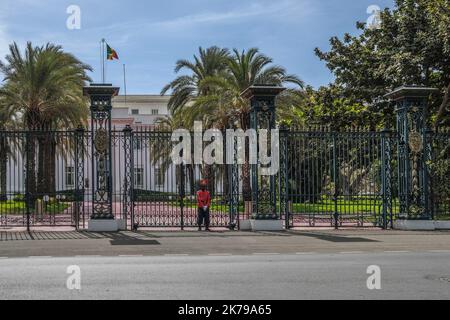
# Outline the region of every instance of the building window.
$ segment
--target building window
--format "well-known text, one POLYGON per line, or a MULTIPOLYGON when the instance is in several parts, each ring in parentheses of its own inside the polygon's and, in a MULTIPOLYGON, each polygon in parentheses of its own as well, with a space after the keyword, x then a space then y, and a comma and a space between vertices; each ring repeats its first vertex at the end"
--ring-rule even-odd
POLYGON ((135 138, 133 141, 134 150, 141 150, 142 148, 142 142, 141 138, 135 138))
POLYGON ((132 115, 139 115, 139 109, 132 109, 131 112, 132 115))
POLYGON ((155 178, 155 186, 160 187, 164 185, 164 171, 159 168, 155 168, 154 174, 155 178))
POLYGON ((143 168, 134 168, 134 184, 136 188, 143 188, 144 182, 144 172, 143 168))
POLYGON ((152 115, 158 115, 159 113, 159 109, 152 109, 152 115))
POLYGON ((65 170, 65 176, 66 186, 67 188, 74 187, 75 181, 75 176, 74 167, 72 166, 67 166, 65 170))

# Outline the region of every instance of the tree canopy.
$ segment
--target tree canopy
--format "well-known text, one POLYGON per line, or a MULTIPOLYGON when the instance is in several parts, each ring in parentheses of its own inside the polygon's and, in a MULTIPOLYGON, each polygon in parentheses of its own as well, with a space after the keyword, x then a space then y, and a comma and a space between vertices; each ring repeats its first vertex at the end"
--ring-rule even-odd
POLYGON ((4 76, 4 86, 0 88, 0 95, 3 101, 2 108, 9 108, 19 115, 23 127, 33 130, 40 129, 50 129, 54 130, 59 128, 76 127, 86 121, 88 114, 88 104, 82 93, 82 89, 86 81, 90 80, 87 74, 87 70, 92 70, 90 66, 84 64, 71 54, 63 51, 61 47, 49 43, 44 46, 36 47, 28 42, 23 54, 16 43, 10 44, 10 52, 6 57, 5 62, 0 61, 0 71, 4 76))
POLYGON ((380 25, 375 28, 369 26, 364 23, 358 22, 357 27, 360 31, 359 35, 345 34, 342 40, 335 36, 330 39, 331 49, 326 52, 317 48, 316 53, 319 58, 324 61, 335 77, 334 85, 318 91, 333 93, 338 101, 343 95, 348 101, 347 107, 352 108, 357 104, 365 107, 371 114, 370 125, 377 124, 383 121, 390 122, 393 112, 386 100, 382 98, 389 91, 402 85, 421 85, 435 87, 440 90, 440 94, 432 97, 430 108, 433 125, 448 124, 448 110, 450 83, 450 2, 446 0, 397 0, 394 10, 386 9, 380 13, 380 25))

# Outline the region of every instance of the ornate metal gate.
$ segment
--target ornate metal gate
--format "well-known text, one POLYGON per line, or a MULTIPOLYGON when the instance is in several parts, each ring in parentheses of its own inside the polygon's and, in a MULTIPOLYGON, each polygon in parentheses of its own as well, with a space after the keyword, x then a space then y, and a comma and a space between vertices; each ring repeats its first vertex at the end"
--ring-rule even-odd
MULTIPOLYGON (((281 128, 279 135, 280 169, 278 175, 265 180, 261 179, 254 167, 238 164, 236 159, 228 165, 213 165, 173 164, 171 157, 174 144, 171 131, 159 131, 155 129, 126 127, 122 129, 108 128, 106 135, 102 133, 108 124, 103 110, 98 109, 99 123, 90 126, 98 131, 82 129, 63 131, 0 131, 0 227, 71 226, 82 229, 87 227, 88 220, 100 213, 95 206, 100 202, 114 218, 124 220, 127 229, 139 227, 165 227, 184 228, 197 226, 196 193, 199 179, 208 179, 212 196, 211 227, 232 227, 244 219, 284 219, 286 227, 370 227, 391 228, 396 220, 409 219, 448 219, 450 215, 450 192, 448 185, 450 150, 450 134, 448 130, 430 131, 426 123, 426 96, 430 93, 430 88, 401 88, 393 93, 397 106, 397 129, 377 131, 361 130, 331 131, 326 128, 281 128), (267 199, 273 212, 268 216, 261 211, 262 200, 267 199), (250 181, 250 198, 244 194, 244 178, 250 181), (259 191, 264 187, 271 193, 263 199, 259 191), (107 149, 98 143, 107 139, 107 149)), ((273 126, 274 107, 265 94, 258 95, 259 90, 273 91, 275 88, 253 88, 252 111, 257 112, 268 112, 273 126)), ((253 115, 253 125, 257 130, 259 126, 257 117, 265 114, 253 115)), ((230 147, 237 152, 237 142, 233 140, 230 147)))
POLYGON ((197 213, 196 194, 200 180, 204 178, 209 179, 209 186, 212 196, 211 217, 211 227, 228 227, 230 223, 230 214, 228 180, 228 169, 224 166, 173 165, 171 155, 174 144, 171 139, 173 133, 169 131, 162 131, 146 128, 138 128, 134 130, 126 128, 126 149, 124 153, 127 158, 125 169, 125 174, 127 185, 125 195, 127 211, 130 217, 130 225, 134 227, 174 227, 181 228, 197 226, 197 213))
POLYGON ((354 226, 361 227, 374 226, 383 227, 392 212, 390 203, 384 201, 390 201, 383 196, 390 187, 391 180, 387 175, 390 171, 389 147, 387 140, 386 133, 359 130, 343 132, 333 132, 325 128, 295 129, 286 133, 287 137, 288 177, 287 185, 289 204, 289 227, 309 226, 314 227, 345 227, 354 226))
POLYGON ((80 169, 78 158, 82 159, 84 132, 80 131, 0 131, 0 167, 0 178, 1 182, 0 193, 0 227, 61 226, 77 226, 83 201, 83 187, 79 173, 84 170, 82 165, 80 169))

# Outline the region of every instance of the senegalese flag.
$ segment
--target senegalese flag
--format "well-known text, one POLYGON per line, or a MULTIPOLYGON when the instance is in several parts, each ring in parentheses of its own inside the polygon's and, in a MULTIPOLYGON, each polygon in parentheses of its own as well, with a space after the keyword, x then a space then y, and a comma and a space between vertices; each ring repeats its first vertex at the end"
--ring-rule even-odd
POLYGON ((119 58, 117 52, 113 49, 107 44, 106 43, 107 49, 107 60, 112 60, 116 59, 119 60, 119 58))

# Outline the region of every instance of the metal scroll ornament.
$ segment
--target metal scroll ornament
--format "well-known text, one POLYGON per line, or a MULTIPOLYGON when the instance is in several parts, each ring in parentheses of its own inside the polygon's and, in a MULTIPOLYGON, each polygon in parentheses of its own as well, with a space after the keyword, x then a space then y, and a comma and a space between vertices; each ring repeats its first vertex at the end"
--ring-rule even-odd
POLYGON ((412 161, 413 162, 412 169, 412 181, 413 203, 410 208, 410 210, 413 216, 417 216, 423 213, 423 208, 421 208, 419 204, 420 200, 420 191, 418 171, 419 169, 418 167, 419 153, 423 151, 424 143, 421 135, 416 131, 412 131, 409 135, 409 146, 413 156, 412 161))
POLYGON ((261 101, 260 104, 261 109, 264 113, 265 112, 269 111, 269 103, 266 101, 261 101))
POLYGON ((108 135, 106 129, 102 128, 101 128, 96 131, 96 134, 94 143, 96 151, 99 155, 104 154, 106 153, 108 146, 108 135))
POLYGON ((108 201, 108 179, 107 160, 107 156, 109 141, 107 130, 103 128, 99 128, 96 132, 94 141, 94 145, 98 160, 97 164, 98 182, 96 196, 96 202, 94 206, 94 213, 96 218, 110 218, 109 206, 108 201))
MULTIPOLYGON (((259 170, 261 170, 263 166, 262 164, 258 164, 258 169, 257 176, 255 177, 257 185, 258 194, 254 196, 259 200, 255 203, 257 207, 253 209, 257 216, 257 219, 276 219, 276 207, 275 202, 276 200, 273 195, 275 186, 274 184, 273 177, 259 175, 259 170)), ((270 129, 272 126, 272 120, 273 114, 270 112, 269 103, 265 101, 260 101, 260 105, 261 111, 258 115, 258 121, 257 126, 258 130, 264 129, 268 130, 267 135, 267 140, 271 141, 271 134, 270 129)), ((270 151, 270 142, 269 143, 269 153, 270 151)))
POLYGON ((423 141, 422 137, 418 132, 414 131, 410 133, 409 138, 409 146, 413 154, 417 154, 421 152, 423 149, 423 141))

